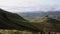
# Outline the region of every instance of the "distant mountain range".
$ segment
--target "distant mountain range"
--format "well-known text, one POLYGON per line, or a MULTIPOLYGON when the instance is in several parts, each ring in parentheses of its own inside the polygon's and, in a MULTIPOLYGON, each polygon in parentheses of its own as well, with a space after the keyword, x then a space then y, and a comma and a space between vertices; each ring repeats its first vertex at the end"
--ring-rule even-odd
POLYGON ((28 20, 30 20, 38 18, 43 17, 47 15, 52 18, 60 20, 60 11, 49 11, 47 12, 38 11, 34 12, 23 12, 19 13, 21 12, 17 13, 18 14, 22 16, 22 17, 28 20))

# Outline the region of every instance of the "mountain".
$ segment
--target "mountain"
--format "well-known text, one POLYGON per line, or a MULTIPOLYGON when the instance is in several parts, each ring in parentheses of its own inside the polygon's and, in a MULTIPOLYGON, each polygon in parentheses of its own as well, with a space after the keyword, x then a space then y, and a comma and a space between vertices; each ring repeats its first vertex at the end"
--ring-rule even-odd
POLYGON ((5 30, 5 29, 9 29, 10 30, 10 29, 17 29, 17 30, 33 30, 33 31, 44 31, 44 32, 47 32, 48 31, 48 32, 60 32, 60 21, 57 19, 58 17, 60 17, 59 15, 60 15, 60 12, 59 11, 52 12, 52 11, 51 12, 33 12, 33 13, 32 12, 27 12, 27 13, 19 13, 19 15, 15 13, 11 13, 6 11, 2 9, 0 9, 0 29, 4 29, 5 30), (32 22, 30 22, 28 20, 33 17, 32 21, 33 20, 32 22), (27 15, 28 16, 28 19, 26 19, 27 17, 23 17, 23 14, 25 16, 27 15), (31 17, 29 15, 31 14, 31 17), (21 15, 20 17, 19 15, 21 15), (46 16, 47 15, 47 16, 46 16), (21 16, 22 16, 22 17, 21 16), (36 16, 36 17, 35 16, 36 16), (35 17, 35 18, 34 18, 35 17), (56 18, 57 17, 57 18, 56 18), (25 18, 25 19, 24 19, 25 18))
POLYGON ((46 16, 44 17, 43 17, 36 19, 32 21, 34 23, 32 24, 36 24, 34 25, 46 32, 51 31, 49 32, 54 32, 52 31, 56 32, 60 32, 60 21, 46 16), (40 27, 41 25, 41 29, 40 27))
POLYGON ((47 15, 52 18, 59 20, 60 20, 60 11, 50 11, 52 12, 47 12, 47 15))
POLYGON ((35 12, 27 12, 17 13, 17 14, 22 16, 24 18, 28 20, 36 19, 42 17, 46 16, 47 15, 52 18, 60 20, 60 11, 50 11, 46 12, 42 11, 37 11, 35 12))
POLYGON ((10 29, 8 30, 13 29, 14 30, 15 29, 20 30, 24 29, 22 30, 26 29, 27 30, 28 29, 33 30, 40 31, 40 30, 28 22, 27 20, 20 16, 15 13, 11 13, 6 11, 2 9, 0 9, 0 29, 10 29))
POLYGON ((44 13, 46 12, 41 12, 37 11, 39 12, 35 11, 37 12, 20 12, 22 13, 18 12, 17 14, 22 16, 24 18, 28 20, 29 20, 40 17, 40 16, 44 16, 44 13), (42 15, 42 13, 43 13, 43 14, 42 15))
POLYGON ((60 24, 60 21, 49 17, 47 16, 43 17, 37 19, 35 19, 31 22, 35 22, 46 23, 53 23, 60 24))

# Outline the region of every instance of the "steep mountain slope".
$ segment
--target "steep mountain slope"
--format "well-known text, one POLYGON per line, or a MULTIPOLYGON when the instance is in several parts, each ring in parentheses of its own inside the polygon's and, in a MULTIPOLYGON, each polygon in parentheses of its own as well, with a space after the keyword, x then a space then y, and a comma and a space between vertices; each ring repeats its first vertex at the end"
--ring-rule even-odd
POLYGON ((39 29, 32 25, 33 24, 27 23, 29 22, 20 16, 14 13, 11 13, 6 11, 2 9, 0 9, 0 29, 17 29, 21 30, 28 29, 39 31, 41 31, 39 29))

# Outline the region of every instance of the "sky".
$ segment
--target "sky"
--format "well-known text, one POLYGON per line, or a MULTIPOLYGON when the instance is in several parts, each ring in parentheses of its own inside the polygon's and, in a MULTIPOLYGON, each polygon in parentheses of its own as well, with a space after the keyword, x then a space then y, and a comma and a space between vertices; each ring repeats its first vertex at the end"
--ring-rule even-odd
POLYGON ((51 11, 49 10, 55 11, 59 10, 60 12, 60 0, 0 0, 0 8, 1 8, 7 11, 12 12, 22 12, 35 11, 51 11))

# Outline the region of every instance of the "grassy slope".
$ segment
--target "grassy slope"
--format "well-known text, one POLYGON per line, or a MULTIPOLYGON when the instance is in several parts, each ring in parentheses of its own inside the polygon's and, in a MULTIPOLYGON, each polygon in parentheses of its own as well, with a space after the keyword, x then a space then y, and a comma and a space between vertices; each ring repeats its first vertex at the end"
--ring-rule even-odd
POLYGON ((39 18, 32 21, 34 22, 31 24, 33 24, 40 29, 42 29, 44 31, 56 31, 60 32, 60 26, 59 28, 60 24, 60 20, 59 22, 58 20, 47 17, 41 17, 43 18, 39 18))
POLYGON ((0 9, 0 29, 21 29, 24 28, 24 29, 31 29, 32 30, 40 31, 39 29, 32 25, 32 24, 28 23, 28 21, 23 18, 22 17, 14 13, 7 12, 1 9, 0 9), (22 28, 21 27, 22 27, 22 28))
POLYGON ((31 22, 38 22, 42 23, 40 22, 49 23, 57 23, 58 24, 59 23, 60 25, 60 21, 58 20, 47 17, 43 17, 36 19, 31 22))

